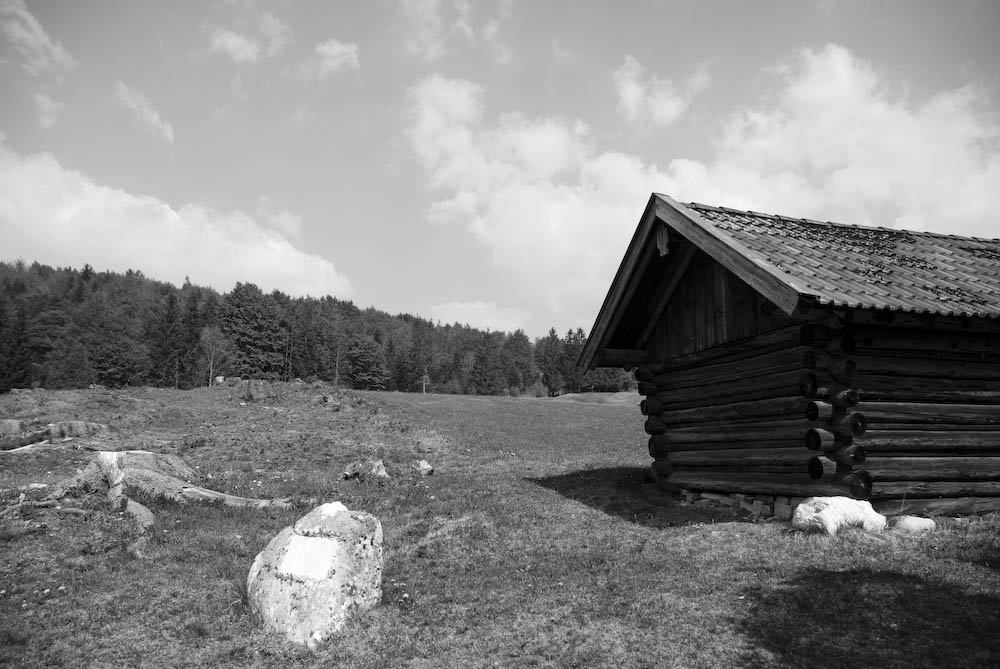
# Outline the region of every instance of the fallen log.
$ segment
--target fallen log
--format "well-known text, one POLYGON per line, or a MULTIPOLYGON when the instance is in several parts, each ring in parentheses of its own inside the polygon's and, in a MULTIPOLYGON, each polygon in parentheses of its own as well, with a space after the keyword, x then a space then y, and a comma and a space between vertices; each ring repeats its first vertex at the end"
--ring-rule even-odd
POLYGON ((286 499, 275 499, 271 500, 246 498, 204 488, 189 482, 200 476, 178 456, 141 450, 124 451, 97 451, 93 460, 81 473, 59 484, 59 490, 69 490, 81 487, 96 491, 105 487, 113 504, 124 504, 123 498, 138 494, 153 498, 161 498, 180 503, 193 502, 214 502, 233 507, 268 508, 290 508, 291 502, 286 499))
POLYGON ((0 450, 11 450, 25 446, 42 442, 48 440, 90 436, 104 433, 108 429, 106 425, 84 421, 64 421, 46 425, 45 427, 16 434, 8 434, 0 437, 0 450))
POLYGON ((292 501, 285 499, 268 500, 244 498, 200 487, 190 482, 199 475, 178 456, 139 450, 124 451, 98 451, 93 459, 80 473, 59 483, 56 490, 49 498, 58 499, 77 490, 104 491, 114 509, 125 513, 136 526, 138 538, 128 549, 134 554, 141 557, 155 525, 155 517, 147 507, 130 497, 139 494, 151 498, 162 498, 180 503, 195 502, 215 502, 228 506, 260 509, 273 508, 289 508, 292 501))

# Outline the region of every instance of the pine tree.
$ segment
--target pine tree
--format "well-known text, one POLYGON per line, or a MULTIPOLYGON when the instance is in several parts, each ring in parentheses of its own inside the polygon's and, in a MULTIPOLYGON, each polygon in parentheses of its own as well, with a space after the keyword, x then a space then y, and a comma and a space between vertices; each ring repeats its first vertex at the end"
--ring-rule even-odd
POLYGON ((222 322, 222 331, 235 347, 235 363, 238 374, 243 377, 276 379, 282 376, 287 337, 277 305, 254 285, 237 283, 233 290, 224 299, 222 322))
POLYGON ((353 388, 365 390, 384 390, 387 376, 382 348, 373 337, 365 335, 356 335, 351 338, 347 353, 347 372, 348 380, 353 388))
POLYGON ((539 340, 536 344, 536 357, 539 368, 542 374, 542 382, 550 396, 558 395, 564 387, 562 372, 563 367, 562 342, 554 328, 551 328, 547 336, 539 340))

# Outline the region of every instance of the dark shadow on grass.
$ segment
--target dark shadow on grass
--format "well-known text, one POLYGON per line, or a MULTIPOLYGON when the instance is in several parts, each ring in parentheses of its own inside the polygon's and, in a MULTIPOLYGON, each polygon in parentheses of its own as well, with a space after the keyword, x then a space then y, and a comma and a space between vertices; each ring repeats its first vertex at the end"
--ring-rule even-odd
POLYGON ((791 581, 768 588, 756 588, 746 593, 751 607, 737 623, 752 645, 762 649, 747 659, 746 666, 759 668, 781 666, 818 668, 867 667, 1000 667, 1000 597, 968 593, 953 586, 906 574, 875 572, 868 570, 837 572, 811 569, 791 581))
POLYGON ((682 505, 675 496, 660 489, 651 479, 649 469, 637 467, 614 467, 577 471, 555 476, 525 479, 544 487, 553 490, 566 497, 627 521, 650 527, 661 528, 698 523, 726 522, 738 520, 743 516, 739 512, 724 507, 714 506, 697 507, 682 505))

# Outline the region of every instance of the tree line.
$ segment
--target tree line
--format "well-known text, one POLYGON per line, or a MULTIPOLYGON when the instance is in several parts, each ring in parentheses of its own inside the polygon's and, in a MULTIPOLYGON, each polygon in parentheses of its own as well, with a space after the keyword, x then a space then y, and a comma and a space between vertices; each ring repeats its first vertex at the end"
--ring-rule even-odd
POLYGON ((635 386, 632 377, 621 370, 580 371, 575 364, 587 336, 580 327, 560 335, 553 329, 533 342, 521 329, 511 333, 483 330, 460 324, 441 324, 407 314, 391 315, 371 307, 362 310, 351 302, 329 297, 292 298, 277 290, 267 294, 252 283, 238 283, 226 294, 185 282, 181 288, 145 277, 140 271, 97 272, 88 264, 81 270, 17 261, 0 263, 0 393, 18 387, 75 388, 98 384, 111 387, 144 385, 181 388, 209 385, 219 375, 272 380, 321 380, 356 389, 467 394, 554 395, 569 392, 624 390, 635 386))

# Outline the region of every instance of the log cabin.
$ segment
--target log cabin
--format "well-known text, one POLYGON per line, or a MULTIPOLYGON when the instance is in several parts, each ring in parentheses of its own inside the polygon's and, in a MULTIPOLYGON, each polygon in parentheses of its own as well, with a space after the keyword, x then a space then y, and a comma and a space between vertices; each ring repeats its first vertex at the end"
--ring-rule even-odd
POLYGON ((971 513, 1000 510, 1000 240, 823 222, 675 201, 666 195, 652 194, 579 358, 582 368, 623 367, 636 375, 654 475, 670 489, 784 503, 815 495, 841 495, 870 500, 883 513, 971 513))

